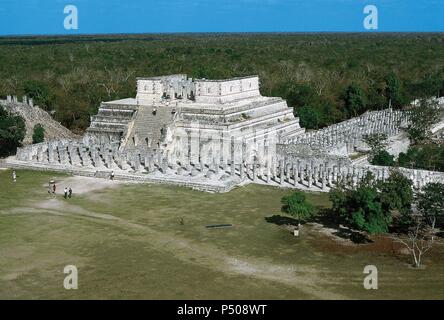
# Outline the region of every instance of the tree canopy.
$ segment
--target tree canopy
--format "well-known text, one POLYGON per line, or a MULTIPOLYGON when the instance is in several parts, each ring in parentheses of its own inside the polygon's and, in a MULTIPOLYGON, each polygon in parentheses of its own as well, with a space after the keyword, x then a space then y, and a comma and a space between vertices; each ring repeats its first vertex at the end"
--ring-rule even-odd
POLYGON ((262 95, 283 97, 309 128, 322 127, 366 111, 386 108, 391 100, 393 106, 398 108, 417 98, 444 95, 444 35, 440 34, 225 34, 190 35, 165 34, 161 35, 127 35, 56 37, 25 37, 0 39, 0 72, 2 76, 0 83, 0 96, 27 94, 44 108, 55 111, 54 118, 70 129, 84 130, 89 124, 90 116, 96 113, 100 102, 136 96, 136 77, 183 73, 193 77, 212 79, 217 78, 221 79, 256 74, 260 76, 262 95))
POLYGON ((330 190, 330 199, 332 202, 332 210, 340 219, 343 223, 359 230, 362 230, 374 234, 381 233, 385 233, 389 231, 389 227, 393 220, 394 210, 406 215, 411 214, 411 206, 414 200, 412 186, 412 181, 396 171, 392 171, 387 181, 376 181, 372 173, 368 172, 366 176, 360 181, 356 187, 347 187, 341 184, 330 190))
POLYGON ((340 218, 342 222, 354 228, 372 233, 383 233, 387 232, 392 219, 390 212, 384 208, 383 204, 380 199, 380 194, 377 190, 373 175, 369 172, 365 179, 359 182, 357 188, 347 188, 341 185, 335 188, 330 191, 330 199, 332 202, 332 209, 340 218))
POLYGON ((440 114, 438 103, 435 99, 424 99, 419 100, 417 104, 412 106, 408 112, 410 123, 407 131, 411 140, 416 143, 420 143, 426 140, 430 139, 431 131, 432 126, 439 121, 439 112, 440 114))
POLYGON ((444 218, 444 184, 440 183, 429 183, 419 192, 417 193, 416 197, 417 205, 418 209, 425 219, 428 221, 433 229, 436 225, 437 221, 441 223, 443 222, 438 219, 444 218))
POLYGON ((393 166, 395 163, 394 156, 385 150, 382 150, 380 151, 371 157, 370 162, 372 165, 385 166, 393 166))
POLYGON ((344 94, 344 114, 349 118, 355 117, 361 114, 366 111, 366 97, 364 92, 361 88, 354 84, 348 86, 344 94))
POLYGON ((33 129, 33 137, 32 135, 33 144, 40 143, 44 141, 45 131, 44 127, 40 124, 36 124, 33 129))
POLYGON ((0 105, 0 157, 8 156, 15 153, 17 148, 21 145, 26 133, 25 123, 23 119, 19 116, 12 115, 8 112, 0 105))
POLYGON ((282 211, 296 218, 299 223, 304 220, 308 219, 314 215, 316 211, 314 207, 310 203, 306 201, 305 193, 299 191, 295 191, 290 195, 285 196, 281 199, 282 207, 282 211))

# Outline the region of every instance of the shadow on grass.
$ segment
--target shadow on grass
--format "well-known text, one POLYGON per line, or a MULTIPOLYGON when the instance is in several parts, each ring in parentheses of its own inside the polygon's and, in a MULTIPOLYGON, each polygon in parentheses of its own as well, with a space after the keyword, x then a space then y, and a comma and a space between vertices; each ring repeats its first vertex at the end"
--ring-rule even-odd
POLYGON ((270 217, 265 217, 265 220, 266 222, 275 224, 279 226, 288 225, 296 226, 298 225, 298 221, 296 219, 289 217, 278 215, 274 215, 270 217))
POLYGON ((358 231, 352 229, 348 227, 342 225, 337 216, 331 209, 324 209, 319 211, 319 214, 312 221, 318 223, 324 227, 336 230, 333 234, 343 239, 349 240, 356 244, 360 244, 371 243, 373 242, 365 233, 358 231))
MULTIPOLYGON (((334 235, 339 237, 350 241, 356 244, 360 244, 371 243, 373 242, 368 236, 361 232, 353 230, 347 227, 342 226, 337 219, 334 214, 330 209, 323 209, 319 211, 318 215, 306 222, 312 222, 317 223, 323 226, 323 227, 336 230, 333 234, 334 235)), ((266 222, 275 224, 279 226, 298 226, 298 222, 295 218, 284 216, 278 215, 274 215, 270 217, 265 217, 266 222)), ((304 222, 300 223, 304 225, 304 222)))

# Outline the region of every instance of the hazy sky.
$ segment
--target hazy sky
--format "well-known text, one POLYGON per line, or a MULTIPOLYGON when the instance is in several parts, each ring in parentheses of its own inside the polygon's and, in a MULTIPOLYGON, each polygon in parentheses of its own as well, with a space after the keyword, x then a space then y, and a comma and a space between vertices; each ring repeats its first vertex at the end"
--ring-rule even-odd
POLYGON ((378 31, 444 31, 444 0, 125 0, 0 0, 0 35, 23 34, 77 34, 100 33, 146 33, 169 32, 270 32, 351 31, 376 32, 366 30, 362 24, 366 15, 362 12, 367 4, 375 5, 378 10, 378 31), (78 30, 65 30, 64 25, 65 15, 63 11, 66 5, 75 5, 78 10, 78 30))

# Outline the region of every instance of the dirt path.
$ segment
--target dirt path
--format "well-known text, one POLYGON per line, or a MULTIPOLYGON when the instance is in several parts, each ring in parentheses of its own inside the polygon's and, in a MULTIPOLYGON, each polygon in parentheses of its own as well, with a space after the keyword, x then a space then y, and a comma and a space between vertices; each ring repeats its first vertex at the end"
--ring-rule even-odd
MULTIPOLYGON (((116 181, 94 178, 79 176, 74 176, 66 178, 59 179, 55 179, 56 187, 57 185, 56 194, 63 195, 63 191, 65 187, 72 188, 74 194, 91 194, 96 191, 109 188, 115 188, 123 184, 129 182, 116 181)), ((46 187, 49 185, 45 185, 42 187, 46 187)))

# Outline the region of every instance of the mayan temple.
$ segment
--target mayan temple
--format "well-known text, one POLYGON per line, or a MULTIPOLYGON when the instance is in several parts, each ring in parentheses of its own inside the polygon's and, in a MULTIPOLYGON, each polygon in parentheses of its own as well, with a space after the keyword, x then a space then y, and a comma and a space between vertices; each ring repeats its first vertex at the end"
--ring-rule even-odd
MULTIPOLYGON (((389 167, 370 166, 366 159, 364 137, 373 133, 383 133, 390 137, 397 137, 408 124, 406 114, 390 109, 367 112, 360 116, 319 130, 307 131, 299 126, 299 120, 283 98, 262 96, 260 92, 260 80, 258 76, 252 76, 221 80, 192 79, 183 74, 137 79, 137 97, 101 103, 97 115, 91 117, 91 123, 82 139, 69 138, 53 139, 42 143, 19 148, 16 156, 7 160, 10 166, 58 171, 107 179, 112 174, 117 179, 181 185, 212 192, 226 192, 239 185, 247 183, 259 183, 281 187, 325 191, 342 181, 355 185, 369 170, 379 179, 386 179, 389 175, 389 167)), ((443 181, 443 173, 401 168, 402 172, 414 181, 415 186, 419 187, 431 181, 443 181)), ((15 105, 17 97, 9 97, 5 103, 15 105)))
POLYGON ((293 112, 282 98, 262 97, 259 91, 259 78, 255 76, 230 79, 226 80, 196 80, 190 79, 185 75, 173 75, 168 76, 149 78, 137 78, 137 97, 102 103, 98 115, 92 117, 91 125, 85 138, 85 142, 91 144, 104 144, 108 143, 119 145, 121 150, 155 150, 167 145, 177 142, 175 147, 179 148, 185 144, 175 133, 192 131, 195 126, 199 127, 199 138, 216 135, 220 138, 228 140, 232 137, 248 140, 255 133, 261 131, 265 134, 272 133, 281 139, 287 138, 304 132, 293 112))

